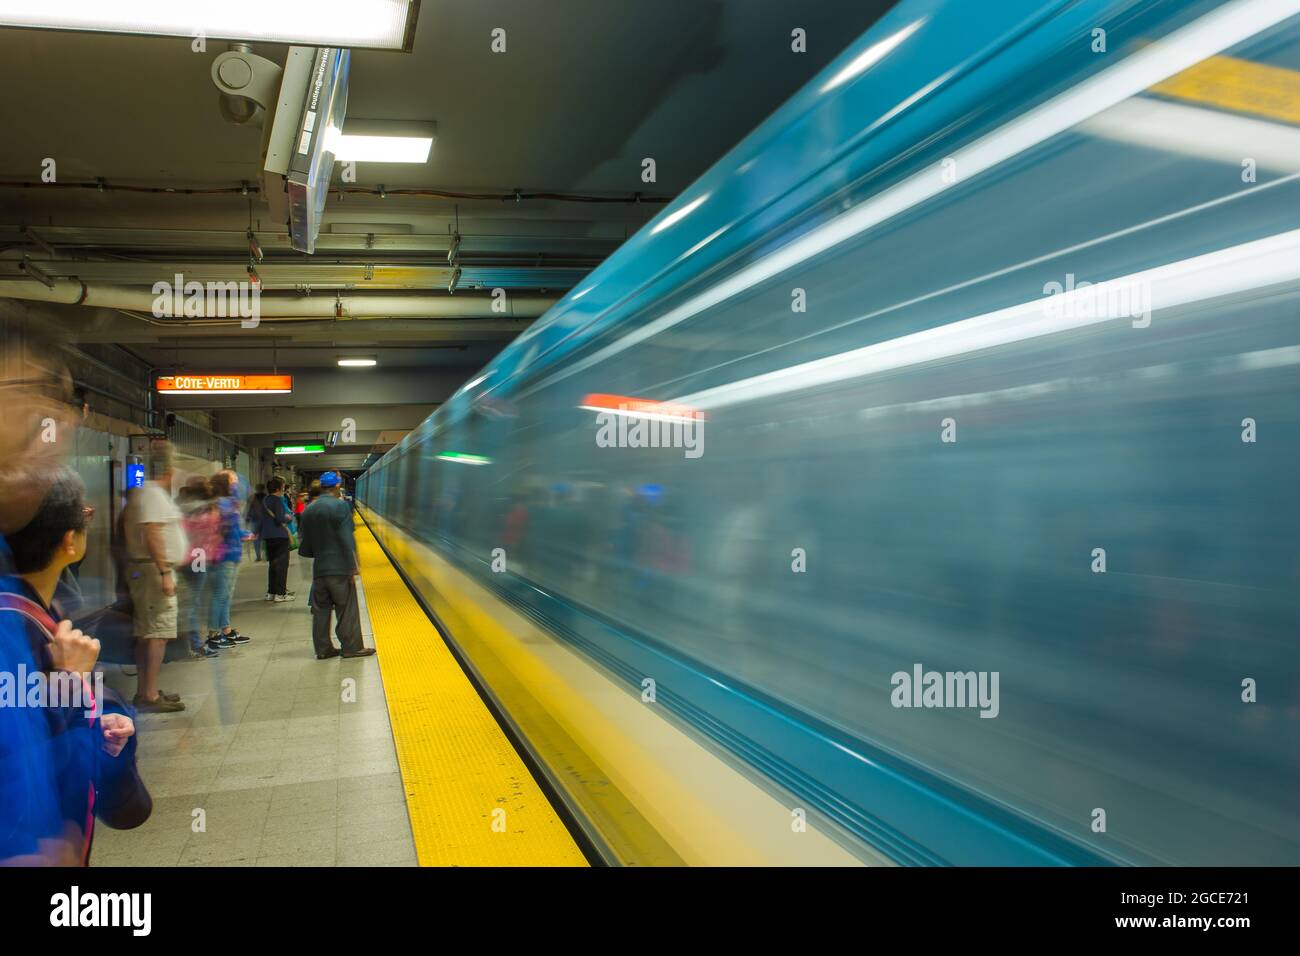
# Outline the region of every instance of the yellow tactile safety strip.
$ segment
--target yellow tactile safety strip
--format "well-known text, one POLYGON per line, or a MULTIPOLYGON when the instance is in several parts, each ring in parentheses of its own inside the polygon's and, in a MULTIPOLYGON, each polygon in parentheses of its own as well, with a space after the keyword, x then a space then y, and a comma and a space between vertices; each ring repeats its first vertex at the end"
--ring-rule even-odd
POLYGON ((357 522, 357 546, 362 579, 419 861, 424 866, 586 866, 583 854, 433 626, 364 524, 357 522))
POLYGON ((1226 56, 1214 56, 1152 87, 1150 91, 1185 100, 1203 103, 1238 112, 1257 115, 1300 125, 1300 72, 1286 68, 1262 64, 1226 56))

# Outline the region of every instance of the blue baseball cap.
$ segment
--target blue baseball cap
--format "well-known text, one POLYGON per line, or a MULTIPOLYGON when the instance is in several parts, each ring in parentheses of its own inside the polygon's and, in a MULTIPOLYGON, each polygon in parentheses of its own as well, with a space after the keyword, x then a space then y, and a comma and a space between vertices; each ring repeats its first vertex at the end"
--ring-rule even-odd
POLYGON ((331 488, 339 486, 342 482, 341 476, 337 473, 333 471, 323 473, 320 479, 320 484, 322 488, 331 488))

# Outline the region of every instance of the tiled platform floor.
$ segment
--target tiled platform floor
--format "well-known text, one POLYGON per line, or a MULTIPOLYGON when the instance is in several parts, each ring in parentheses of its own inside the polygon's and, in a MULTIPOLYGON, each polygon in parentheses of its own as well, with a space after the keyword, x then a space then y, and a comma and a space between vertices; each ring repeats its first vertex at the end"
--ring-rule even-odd
MULTIPOLYGON (((99 823, 91 860, 94 866, 291 866, 416 865, 416 856, 377 658, 316 661, 311 643, 307 588, 295 553, 288 578, 297 600, 281 604, 265 603, 266 563, 242 563, 232 615, 233 625, 253 638, 252 643, 221 651, 220 658, 164 664, 160 685, 168 692, 179 693, 188 707, 183 713, 139 716, 140 771, 155 800, 151 820, 134 831, 114 831, 99 823)), ((107 667, 106 682, 130 699, 135 693, 135 679, 116 666, 107 667)), ((363 594, 362 623, 367 645, 373 645, 363 594)))

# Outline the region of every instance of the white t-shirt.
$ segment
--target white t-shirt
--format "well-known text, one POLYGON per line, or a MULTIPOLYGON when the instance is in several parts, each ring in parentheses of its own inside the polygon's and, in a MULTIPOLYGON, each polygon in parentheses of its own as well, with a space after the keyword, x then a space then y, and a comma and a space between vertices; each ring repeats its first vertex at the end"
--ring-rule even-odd
POLYGON ((188 546, 182 524, 181 512, 168 494, 155 482, 148 482, 132 493, 125 512, 125 529, 128 557, 134 560, 145 560, 151 558, 146 539, 144 524, 159 524, 163 526, 163 540, 166 559, 173 566, 179 565, 186 559, 188 546))

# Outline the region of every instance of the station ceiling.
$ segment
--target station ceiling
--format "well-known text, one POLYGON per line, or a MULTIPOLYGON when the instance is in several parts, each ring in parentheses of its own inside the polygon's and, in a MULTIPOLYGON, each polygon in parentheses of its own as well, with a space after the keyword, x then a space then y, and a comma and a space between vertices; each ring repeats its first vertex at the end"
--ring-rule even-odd
MULTIPOLYGON (((153 371, 301 371, 350 383, 370 375, 366 439, 316 462, 321 467, 356 467, 371 449, 370 436, 407 428, 415 411, 432 409, 536 316, 495 323, 444 309, 426 319, 266 321, 251 331, 235 324, 197 328, 146 321, 133 311, 4 299, 3 288, 24 253, 53 276, 136 289, 183 273, 243 280, 249 223, 264 248, 263 281, 267 293, 321 296, 360 292, 446 296, 450 234, 459 230, 466 275, 480 280, 454 293, 462 303, 482 294, 472 286, 500 284, 542 300, 562 294, 817 72, 892 5, 881 0, 793 4, 780 0, 562 0, 558 2, 423 0, 412 53, 353 51, 348 117, 437 122, 437 140, 423 165, 358 164, 356 187, 374 192, 330 196, 317 255, 294 253, 258 195, 214 191, 259 181, 261 130, 225 122, 210 75, 211 61, 229 45, 217 40, 195 53, 189 40, 0 29, 0 83, 6 91, 0 153, 0 312, 61 331, 68 341, 121 352, 121 370, 142 377, 153 371), (600 202, 377 196, 379 187, 511 195, 516 190, 644 201, 600 202), (369 370, 338 369, 335 359, 344 353, 374 355, 380 364, 369 370), (425 389, 399 396, 405 370, 434 370, 425 389), (791 30, 806 30, 807 53, 791 52, 791 30), (641 160, 656 162, 657 182, 641 182, 641 160), (506 53, 490 49, 494 28, 506 29, 506 53), (46 159, 56 161, 57 185, 40 181, 46 159), (45 250, 26 243, 23 227, 41 236, 45 250)), ((337 403, 294 398, 295 424, 306 435, 336 427, 337 403)), ((255 448, 282 436, 255 432, 243 410, 229 425, 255 448)), ((221 398, 175 403, 210 410, 223 431, 221 398)), ((257 45, 253 52, 282 64, 287 47, 257 45)))

